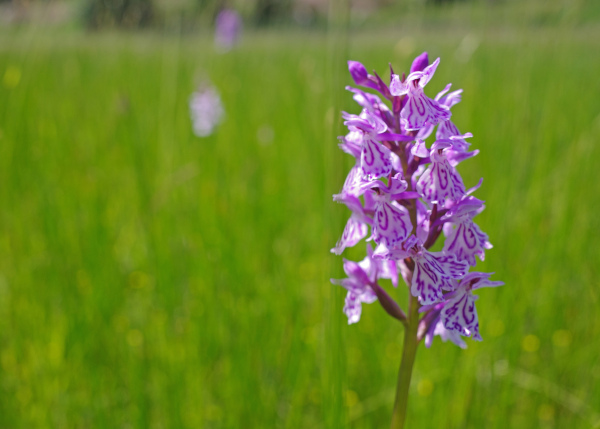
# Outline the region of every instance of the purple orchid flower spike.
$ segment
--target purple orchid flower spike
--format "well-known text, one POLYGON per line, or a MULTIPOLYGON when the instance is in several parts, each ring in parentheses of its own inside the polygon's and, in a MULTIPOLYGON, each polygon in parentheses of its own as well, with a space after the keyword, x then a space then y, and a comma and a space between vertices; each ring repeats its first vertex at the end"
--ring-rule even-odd
POLYGON ((413 71, 403 83, 398 75, 393 76, 390 88, 392 95, 396 96, 407 95, 408 99, 400 114, 401 118, 405 121, 405 126, 406 130, 419 130, 428 124, 432 125, 436 125, 441 122, 446 121, 452 116, 449 109, 424 95, 423 89, 433 76, 440 61, 439 57, 434 63, 428 66, 422 71, 413 71))
POLYGON ((382 181, 376 180, 363 183, 363 188, 375 200, 375 211, 373 219, 372 236, 373 240, 378 244, 382 243, 389 247, 393 247, 396 244, 406 239, 412 230, 412 225, 410 220, 410 216, 406 208, 394 202, 393 200, 405 196, 404 192, 407 188, 407 183, 402 179, 400 173, 390 179, 390 185, 386 186, 382 181))
POLYGON ((476 265, 475 255, 482 261, 485 259, 485 250, 493 247, 488 238, 473 221, 473 217, 480 213, 485 208, 483 201, 471 196, 465 196, 444 215, 441 220, 446 223, 444 225, 444 233, 446 238, 443 250, 444 254, 451 254, 456 255, 457 259, 466 261, 472 266, 476 265))
POLYGON ((224 9, 220 11, 215 20, 215 44, 219 51, 227 51, 234 47, 238 42, 242 28, 242 21, 240 16, 234 9, 224 9))
POLYGON ((481 287, 499 286, 501 282, 489 281, 490 274, 468 272, 478 258, 483 260, 487 249, 492 247, 487 237, 472 220, 484 209, 484 202, 470 195, 482 184, 467 190, 456 168, 461 162, 478 154, 477 150, 469 151, 471 133, 461 133, 451 119, 451 108, 462 99, 462 90, 451 91, 450 83, 432 100, 424 94, 424 88, 433 77, 440 60, 430 63, 425 51, 413 61, 408 78, 404 74, 396 75, 390 63, 391 82, 389 88, 375 72, 369 74, 364 66, 357 62, 349 62, 349 69, 355 83, 380 92, 381 96, 367 93, 364 89, 347 87, 362 110, 360 114, 342 114, 349 132, 341 139, 340 148, 356 159, 340 193, 333 199, 344 204, 352 211, 341 238, 331 252, 338 254, 366 238, 377 245, 374 251, 367 244, 367 257, 360 264, 344 260, 344 269, 349 278, 331 281, 348 289, 344 311, 350 323, 355 323, 361 318, 362 304, 377 300, 385 311, 404 325, 405 331, 392 428, 404 427, 411 374, 418 344, 424 340, 426 346, 430 347, 436 335, 466 349, 465 337, 481 340, 473 291, 481 287), (400 275, 407 286, 407 313, 378 283, 378 279, 389 278, 396 288, 400 275), (444 241, 441 252, 429 251, 441 237, 444 241), (429 148, 426 142, 435 130, 436 139, 429 148))
POLYGON ((446 329, 457 332, 464 336, 472 337, 473 339, 481 341, 482 339, 479 333, 479 326, 475 303, 478 297, 471 292, 482 287, 496 287, 505 284, 500 281, 490 281, 489 278, 493 273, 486 273, 474 272, 468 274, 463 278, 455 291, 445 296, 445 304, 441 314, 441 319, 446 329))

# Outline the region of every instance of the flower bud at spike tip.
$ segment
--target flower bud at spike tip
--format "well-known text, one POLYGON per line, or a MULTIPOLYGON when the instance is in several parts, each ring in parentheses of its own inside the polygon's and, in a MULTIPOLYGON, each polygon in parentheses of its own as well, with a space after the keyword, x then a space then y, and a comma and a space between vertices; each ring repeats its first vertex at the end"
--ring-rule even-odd
POLYGON ((348 61, 348 67, 352 78, 357 85, 365 85, 368 81, 368 73, 366 69, 360 62, 354 61, 348 61))
POLYGON ((410 72, 412 73, 416 71, 423 71, 429 64, 428 58, 428 54, 427 52, 423 52, 422 54, 417 57, 416 57, 411 66, 410 72))

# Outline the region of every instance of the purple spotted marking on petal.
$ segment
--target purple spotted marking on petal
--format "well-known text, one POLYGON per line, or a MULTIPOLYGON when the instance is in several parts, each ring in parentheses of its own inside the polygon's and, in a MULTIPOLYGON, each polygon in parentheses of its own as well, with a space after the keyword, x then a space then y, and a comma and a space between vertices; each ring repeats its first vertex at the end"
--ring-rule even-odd
POLYGON ((461 337, 459 333, 455 331, 447 330, 441 320, 437 324, 434 330, 434 335, 439 335, 441 339, 445 342, 449 340, 463 349, 467 348, 465 341, 461 337))
POLYGON ((361 195, 363 191, 362 187, 363 181, 362 173, 361 169, 357 163, 350 171, 345 181, 342 189, 340 193, 333 196, 334 201, 341 201, 349 196, 354 196, 356 197, 361 195))
POLYGON ((465 188, 460 176, 444 156, 440 156, 433 151, 432 163, 428 168, 421 176, 417 182, 417 190, 423 195, 424 199, 431 203, 437 203, 443 205, 446 200, 457 201, 465 195, 465 188))
POLYGON ((445 255, 439 252, 429 253, 428 256, 435 259, 442 272, 444 273, 444 277, 455 279, 458 279, 464 276, 467 272, 469 268, 468 264, 463 261, 458 260, 452 255, 445 255))
POLYGON ((377 244, 383 243, 387 248, 391 247, 407 238, 412 230, 412 226, 408 211, 403 207, 397 207, 388 202, 383 202, 378 205, 374 217, 372 237, 377 244))
POLYGON ((451 116, 451 112, 435 101, 425 96, 421 87, 416 87, 412 86, 410 90, 407 103, 401 111, 401 117, 405 120, 406 130, 419 130, 428 124, 435 125, 443 121, 447 121, 451 116))
POLYGON ((442 297, 442 290, 454 290, 456 282, 454 279, 462 278, 468 270, 468 265, 464 262, 456 260, 453 255, 446 255, 425 251, 420 252, 412 257, 415 262, 415 270, 411 287, 411 295, 418 297, 421 305, 429 305, 441 301, 442 297))
POLYGON ((469 336, 473 333, 478 333, 479 324, 475 304, 476 296, 472 295, 471 291, 465 287, 461 287, 452 298, 448 300, 441 313, 441 318, 446 329, 456 331, 464 335, 469 336))
POLYGON ((426 305, 433 304, 442 300, 442 293, 439 285, 441 280, 440 274, 425 261, 419 258, 415 260, 415 269, 413 274, 413 278, 411 286, 411 294, 414 296, 419 298, 421 305, 426 305))
POLYGON ((361 155, 361 168, 364 175, 372 179, 386 176, 390 174, 392 170, 392 166, 389 154, 389 150, 381 144, 374 141, 369 137, 365 136, 363 148, 361 155))
POLYGON ((358 296, 352 292, 348 292, 345 301, 345 305, 342 311, 347 315, 348 319, 348 324, 357 323, 360 319, 362 308, 361 302, 358 296))
POLYGON ((460 135, 460 132, 456 126, 450 119, 439 124, 436 133, 436 139, 439 140, 444 139, 448 139, 452 136, 460 135))
POLYGON ((360 221, 356 215, 352 215, 345 226, 342 236, 333 249, 331 249, 331 252, 339 255, 348 247, 352 247, 362 240, 368 234, 368 226, 364 222, 360 221))
POLYGON ((444 253, 455 255, 458 260, 466 261, 472 266, 476 266, 476 261, 475 256, 478 256, 482 262, 485 258, 484 249, 491 248, 487 235, 481 231, 479 227, 468 217, 463 217, 463 219, 456 224, 456 228, 450 230, 445 242, 444 253))

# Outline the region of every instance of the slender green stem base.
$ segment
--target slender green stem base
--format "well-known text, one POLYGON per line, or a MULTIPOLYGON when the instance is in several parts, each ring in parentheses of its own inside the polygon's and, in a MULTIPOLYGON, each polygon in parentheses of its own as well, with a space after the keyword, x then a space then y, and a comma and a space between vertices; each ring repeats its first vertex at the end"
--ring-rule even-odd
POLYGON ((419 315, 418 311, 420 306, 417 298, 411 296, 409 306, 408 322, 405 328, 403 351, 401 363, 399 371, 394 408, 392 419, 391 429, 403 429, 405 424, 409 390, 414 362, 418 345, 417 333, 418 329, 419 315))

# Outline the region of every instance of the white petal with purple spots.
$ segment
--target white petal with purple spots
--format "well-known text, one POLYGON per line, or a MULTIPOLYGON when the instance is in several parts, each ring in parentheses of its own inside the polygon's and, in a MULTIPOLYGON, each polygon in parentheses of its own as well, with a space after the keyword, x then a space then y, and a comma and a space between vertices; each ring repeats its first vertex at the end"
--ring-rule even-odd
POLYGON ((421 87, 411 87, 408 97, 408 101, 401 112, 401 116, 405 121, 405 126, 406 130, 419 130, 428 124, 435 125, 443 121, 447 121, 451 116, 451 112, 436 101, 425 96, 421 87))
POLYGON ((392 166, 390 152, 386 147, 370 138, 369 136, 365 135, 365 137, 361 154, 361 167, 363 175, 368 177, 371 179, 383 177, 389 175, 392 170, 392 166))
POLYGON ((348 221, 344 229, 342 236, 333 249, 331 249, 331 252, 339 255, 348 247, 352 247, 362 240, 368 234, 368 226, 360 220, 358 216, 353 214, 348 221))
POLYGON ((396 244, 404 240, 409 235, 412 230, 412 226, 409 213, 403 206, 395 206, 388 202, 378 204, 373 221, 373 229, 372 238, 378 244, 382 243, 388 247, 392 247, 396 244))

